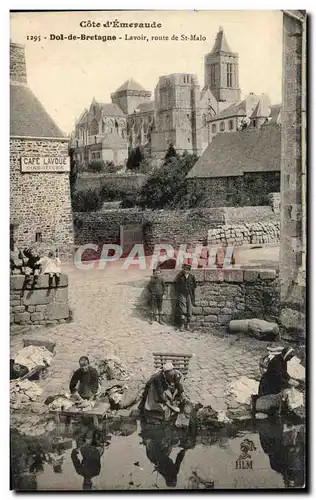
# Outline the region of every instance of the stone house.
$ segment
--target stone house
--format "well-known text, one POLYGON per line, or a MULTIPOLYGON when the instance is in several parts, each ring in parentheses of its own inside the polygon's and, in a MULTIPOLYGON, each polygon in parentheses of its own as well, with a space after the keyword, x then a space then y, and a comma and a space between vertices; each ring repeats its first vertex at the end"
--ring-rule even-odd
POLYGON ((68 154, 69 140, 60 130, 27 85, 27 78, 24 46, 10 42, 10 239, 14 237, 20 245, 30 245, 34 243, 46 243, 73 247, 73 229, 69 179, 70 162, 68 154))
POLYGON ((208 207, 251 206, 267 204, 267 196, 271 193, 280 192, 281 138, 281 126, 271 124, 267 124, 258 129, 254 127, 241 131, 236 131, 229 134, 218 134, 204 152, 187 176, 187 187, 189 195, 198 192, 206 199, 208 207))

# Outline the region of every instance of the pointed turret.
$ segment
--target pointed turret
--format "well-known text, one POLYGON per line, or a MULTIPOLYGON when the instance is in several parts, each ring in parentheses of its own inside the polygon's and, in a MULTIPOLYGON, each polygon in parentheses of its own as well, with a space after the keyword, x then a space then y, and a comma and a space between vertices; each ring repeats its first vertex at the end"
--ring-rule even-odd
POLYGON ((229 46, 225 36, 224 31, 222 27, 220 27, 216 37, 215 42, 213 48, 211 52, 213 54, 217 54, 221 52, 231 53, 232 52, 229 46))

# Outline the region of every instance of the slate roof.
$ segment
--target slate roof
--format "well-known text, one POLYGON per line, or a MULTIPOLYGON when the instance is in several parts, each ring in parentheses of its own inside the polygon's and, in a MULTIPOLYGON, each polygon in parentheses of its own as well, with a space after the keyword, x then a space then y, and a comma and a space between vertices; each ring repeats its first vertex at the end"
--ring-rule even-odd
POLYGON ((232 52, 229 46, 222 28, 221 27, 219 31, 217 34, 213 48, 211 52, 211 53, 215 54, 221 52, 226 52, 230 53, 232 52))
POLYGON ((30 89, 26 85, 12 84, 10 86, 10 136, 41 137, 57 137, 61 138, 65 136, 44 108, 40 102, 30 89))
POLYGON ((224 119, 237 116, 246 116, 246 100, 240 101, 242 102, 232 104, 226 108, 221 112, 217 115, 214 116, 209 120, 213 122, 224 119))
POLYGON ((128 90, 135 91, 139 91, 146 92, 146 90, 138 83, 133 79, 129 79, 122 84, 115 92, 119 92, 128 90))
POLYGON ((281 127, 276 125, 267 125, 258 130, 254 128, 236 132, 219 134, 215 137, 188 174, 186 178, 210 178, 219 177, 240 176, 247 172, 259 172, 280 171, 281 157, 281 127))
POLYGON ((262 109, 262 103, 260 99, 257 104, 250 117, 251 118, 261 118, 265 116, 262 109))
POLYGON ((279 123, 281 119, 281 105, 279 104, 275 105, 273 105, 269 108, 271 108, 271 112, 269 118, 271 118, 270 124, 271 123, 279 123))
POLYGON ((123 112, 119 106, 115 104, 111 103, 98 103, 102 109, 104 114, 106 115, 113 116, 125 116, 123 112))
POLYGON ((140 113, 145 112, 154 111, 155 109, 155 102, 153 101, 148 101, 150 102, 146 102, 139 104, 137 108, 136 108, 140 113))

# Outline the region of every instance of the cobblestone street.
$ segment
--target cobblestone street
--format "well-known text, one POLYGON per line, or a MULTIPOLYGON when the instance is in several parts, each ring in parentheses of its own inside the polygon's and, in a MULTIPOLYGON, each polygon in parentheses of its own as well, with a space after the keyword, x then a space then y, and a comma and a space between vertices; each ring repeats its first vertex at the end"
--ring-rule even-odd
MULTIPOLYGON (((266 347, 266 342, 243 338, 239 340, 233 336, 214 331, 202 334, 195 332, 178 332, 170 325, 149 324, 146 318, 142 318, 137 309, 137 304, 151 273, 149 270, 143 271, 136 269, 122 270, 117 263, 103 270, 82 271, 72 268, 63 268, 69 277, 69 302, 75 319, 70 323, 33 330, 24 337, 45 339, 56 343, 56 353, 47 378, 41 382, 44 389, 44 398, 68 389, 69 380, 72 372, 78 365, 78 358, 82 355, 87 355, 92 359, 104 358, 109 353, 116 355, 125 363, 135 379, 143 379, 153 372, 153 352, 158 351, 186 353, 192 353, 189 375, 187 379, 187 392, 194 402, 200 402, 204 405, 210 405, 216 410, 225 409, 230 400, 226 390, 232 380, 243 375, 253 377, 258 375, 259 359, 266 347)), ((11 358, 22 346, 22 334, 11 337, 11 358)))

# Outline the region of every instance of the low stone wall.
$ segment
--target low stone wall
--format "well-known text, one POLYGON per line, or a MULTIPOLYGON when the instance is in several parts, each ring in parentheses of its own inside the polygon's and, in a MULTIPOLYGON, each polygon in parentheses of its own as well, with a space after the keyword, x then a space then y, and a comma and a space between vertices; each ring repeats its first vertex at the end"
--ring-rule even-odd
POLYGON ((27 288, 23 290, 25 277, 21 275, 11 276, 10 281, 10 315, 11 333, 18 331, 22 325, 44 325, 62 323, 69 318, 68 293, 68 276, 63 274, 60 277, 60 281, 57 287, 49 288, 48 279, 48 275, 39 276, 38 282, 33 289, 27 288))
MULTIPOLYGON (((224 207, 225 215, 225 225, 238 225, 247 223, 264 222, 279 222, 280 218, 280 214, 273 210, 272 203, 277 203, 276 198, 271 198, 271 206, 254 206, 232 207, 224 207)), ((272 193, 271 196, 278 195, 280 193, 272 193)))
POLYGON ((141 225, 143 229, 143 242, 149 249, 156 244, 164 243, 176 246, 183 244, 188 244, 201 243, 206 241, 209 228, 215 228, 221 226, 225 222, 223 209, 217 209, 166 211, 142 211, 135 209, 116 209, 103 212, 85 213, 74 213, 74 219, 75 241, 76 246, 92 243, 97 244, 112 243, 119 244, 120 240, 120 226, 137 225, 141 225))
MULTIPOLYGON (((213 327, 225 328, 232 319, 255 318, 278 322, 279 314, 280 295, 278 275, 275 270, 248 269, 240 270, 235 269, 217 270, 197 270, 193 272, 197 282, 196 297, 196 305, 193 309, 192 322, 197 329, 207 330, 213 327)), ((163 303, 163 313, 165 320, 174 322, 176 311, 176 300, 174 288, 174 279, 179 271, 171 270, 164 270, 163 276, 167 285, 167 293, 163 303)))
POLYGON ((219 228, 211 229, 208 232, 208 245, 230 244, 234 244, 238 246, 250 244, 255 244, 276 243, 280 241, 280 221, 275 222, 260 222, 247 224, 233 225, 225 225, 219 228))
POLYGON ((106 184, 106 185, 111 186, 116 186, 124 188, 130 188, 139 189, 145 182, 148 177, 144 174, 108 174, 104 173, 100 174, 96 173, 83 173, 78 176, 76 183, 76 190, 84 190, 90 188, 99 188, 106 184))

